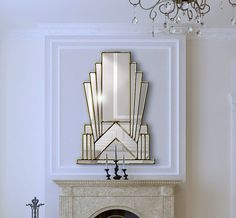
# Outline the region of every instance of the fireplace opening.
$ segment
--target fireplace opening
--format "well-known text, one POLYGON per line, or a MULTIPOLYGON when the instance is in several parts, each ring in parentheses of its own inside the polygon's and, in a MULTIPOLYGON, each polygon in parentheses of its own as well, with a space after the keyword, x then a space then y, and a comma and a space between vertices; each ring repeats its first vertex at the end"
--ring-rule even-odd
POLYGON ((95 217, 96 218, 139 218, 138 216, 131 212, 124 210, 111 210, 103 212, 95 217))

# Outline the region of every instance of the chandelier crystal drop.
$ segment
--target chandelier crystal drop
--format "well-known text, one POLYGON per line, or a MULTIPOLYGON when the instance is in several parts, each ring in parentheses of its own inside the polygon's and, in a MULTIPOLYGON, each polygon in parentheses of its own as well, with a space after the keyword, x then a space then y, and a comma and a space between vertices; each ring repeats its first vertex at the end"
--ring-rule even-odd
POLYGON ((231 19, 231 23, 232 25, 236 25, 236 0, 229 0, 229 3, 232 5, 233 9, 233 17, 231 19))
MULTIPOLYGON (((152 4, 150 4, 149 0, 129 0, 129 2, 135 9, 138 6, 149 13, 149 17, 153 23, 157 20, 159 20, 160 16, 164 16, 163 29, 162 27, 161 31, 173 34, 190 33, 195 33, 199 36, 201 32, 201 28, 205 26, 204 19, 205 15, 210 12, 210 6, 207 2, 207 0, 160 0, 152 1, 152 4)), ((231 20, 232 25, 236 25, 236 0, 228 0, 232 6, 234 10, 234 14, 231 20)), ((223 1, 220 1, 219 7, 222 8, 223 6, 223 1)), ((134 15, 133 21, 137 19, 136 14, 134 15)), ((136 21, 131 23, 137 23, 136 21)))

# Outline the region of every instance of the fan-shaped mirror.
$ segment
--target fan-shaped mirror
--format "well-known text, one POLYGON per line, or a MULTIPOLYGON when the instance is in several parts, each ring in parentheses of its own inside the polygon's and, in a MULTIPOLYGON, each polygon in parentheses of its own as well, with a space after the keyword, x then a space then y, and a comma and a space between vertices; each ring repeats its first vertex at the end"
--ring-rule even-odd
POLYGON ((95 63, 95 72, 89 73, 89 82, 84 82, 84 87, 90 121, 90 124, 85 124, 84 133, 82 137, 82 159, 76 161, 80 164, 85 164, 104 163, 106 157, 111 160, 115 158, 114 150, 117 150, 117 158, 122 159, 125 155, 126 163, 141 163, 152 164, 155 162, 150 159, 150 151, 148 127, 142 120, 147 97, 149 83, 143 80, 143 73, 137 70, 137 63, 131 61, 131 52, 103 52, 101 56, 101 63, 95 63))

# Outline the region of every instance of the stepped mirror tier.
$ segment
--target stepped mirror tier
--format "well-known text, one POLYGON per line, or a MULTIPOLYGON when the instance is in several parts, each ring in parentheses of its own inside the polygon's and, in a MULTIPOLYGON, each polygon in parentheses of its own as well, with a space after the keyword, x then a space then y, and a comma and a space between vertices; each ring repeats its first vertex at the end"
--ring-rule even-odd
POLYGON ((146 101, 148 94, 149 83, 143 79, 143 72, 137 70, 137 63, 132 61, 131 56, 131 52, 102 52, 101 57, 101 63, 95 63, 95 72, 89 73, 89 81, 84 83, 84 89, 90 121, 90 124, 85 124, 84 128, 84 132, 82 136, 82 157, 77 160, 77 164, 103 164, 107 161, 112 163, 114 159, 126 159, 126 163, 131 164, 154 164, 154 160, 150 156, 150 135, 148 129, 148 125, 144 123, 143 119, 146 101))

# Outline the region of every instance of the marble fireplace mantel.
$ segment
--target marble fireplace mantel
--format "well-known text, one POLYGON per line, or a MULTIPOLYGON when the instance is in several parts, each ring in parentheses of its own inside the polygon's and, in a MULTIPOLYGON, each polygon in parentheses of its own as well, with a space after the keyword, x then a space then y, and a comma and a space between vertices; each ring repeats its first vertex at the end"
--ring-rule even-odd
POLYGON ((135 214, 140 218, 174 218, 174 209, 175 187, 180 181, 143 180, 113 181, 91 180, 87 181, 83 180, 75 180, 69 181, 55 180, 56 184, 60 187, 60 193, 59 197, 60 203, 60 218, 94 218, 104 211, 118 209, 126 210, 135 214))

